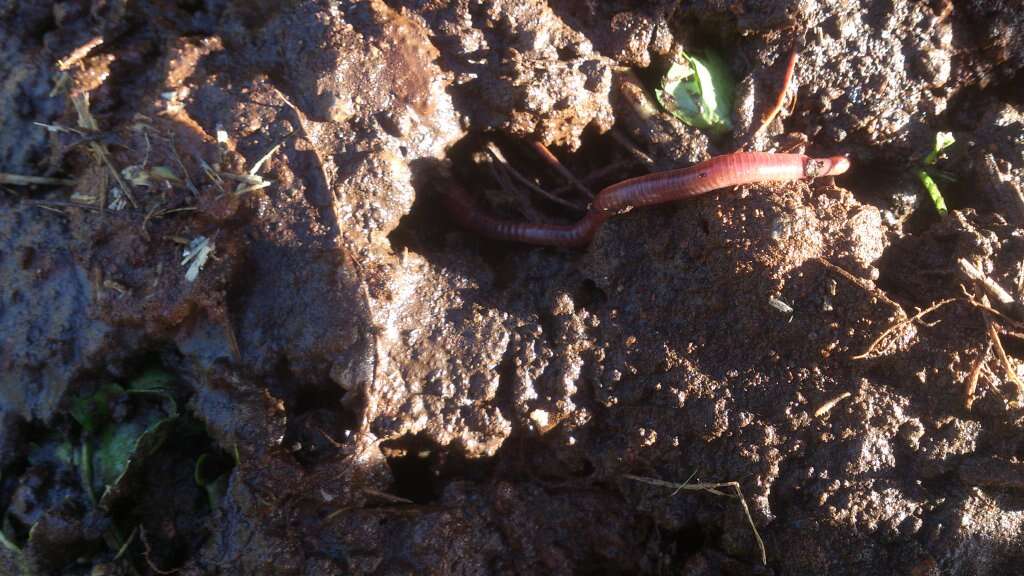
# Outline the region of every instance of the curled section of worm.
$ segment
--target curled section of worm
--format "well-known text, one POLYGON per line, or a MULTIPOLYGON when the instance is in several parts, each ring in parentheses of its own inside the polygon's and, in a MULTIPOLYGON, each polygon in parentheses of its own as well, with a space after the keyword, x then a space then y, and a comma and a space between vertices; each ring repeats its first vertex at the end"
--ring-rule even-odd
POLYGON ((441 193, 452 216, 461 226, 485 236, 501 240, 560 247, 582 247, 589 243, 602 223, 611 216, 627 212, 633 208, 672 201, 702 194, 721 188, 763 182, 781 182, 837 175, 846 172, 851 165, 846 158, 839 156, 817 159, 803 155, 754 152, 738 152, 715 157, 687 168, 651 174, 626 180, 609 186, 598 193, 584 217, 572 225, 543 224, 498 219, 481 210, 462 188, 450 181, 441 193))

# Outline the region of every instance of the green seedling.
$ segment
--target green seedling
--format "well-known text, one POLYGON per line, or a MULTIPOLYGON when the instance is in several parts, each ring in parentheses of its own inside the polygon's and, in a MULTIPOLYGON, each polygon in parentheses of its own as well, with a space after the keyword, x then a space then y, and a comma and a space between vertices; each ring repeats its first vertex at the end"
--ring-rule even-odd
POLYGON ((916 170, 916 175, 921 182, 928 194, 940 215, 946 215, 948 211, 945 201, 937 184, 927 170, 930 167, 935 165, 939 157, 944 151, 955 143, 955 139, 951 132, 937 132, 933 148, 924 161, 924 167, 916 170))

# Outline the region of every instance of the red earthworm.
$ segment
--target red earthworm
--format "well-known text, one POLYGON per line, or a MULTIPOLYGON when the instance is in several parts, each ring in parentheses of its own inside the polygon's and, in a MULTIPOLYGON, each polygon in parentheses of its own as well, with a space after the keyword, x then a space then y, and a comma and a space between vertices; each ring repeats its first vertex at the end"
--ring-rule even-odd
POLYGON ((572 225, 541 224, 498 219, 481 210, 461 187, 453 182, 441 193, 452 216, 462 227, 495 239, 561 247, 582 247, 590 242, 600 225, 611 216, 627 212, 633 208, 666 202, 703 194, 720 188, 770 181, 781 182, 843 174, 851 165, 845 157, 837 156, 821 159, 810 158, 804 155, 755 152, 737 152, 715 157, 687 168, 650 174, 626 180, 607 187, 598 193, 584 217, 572 225))
POLYGON ((798 50, 794 47, 789 56, 783 80, 781 89, 773 106, 764 116, 761 124, 755 132, 755 134, 759 133, 766 128, 784 107, 786 96, 794 74, 798 57, 798 50))

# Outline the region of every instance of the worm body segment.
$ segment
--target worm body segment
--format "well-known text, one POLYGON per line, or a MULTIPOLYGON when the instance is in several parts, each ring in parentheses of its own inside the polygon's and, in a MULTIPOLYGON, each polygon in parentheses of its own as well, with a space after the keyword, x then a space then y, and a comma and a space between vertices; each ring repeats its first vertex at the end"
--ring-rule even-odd
POLYGON ((687 168, 651 174, 626 180, 609 186, 598 193, 584 217, 572 225, 541 224, 498 219, 481 210, 461 188, 454 184, 442 194, 453 217, 463 227, 494 239, 560 247, 581 247, 588 244, 602 223, 611 216, 629 211, 633 208, 672 201, 702 194, 721 188, 763 182, 782 182, 843 174, 851 165, 846 158, 839 156, 817 159, 798 154, 783 154, 756 152, 737 152, 715 157, 687 168))

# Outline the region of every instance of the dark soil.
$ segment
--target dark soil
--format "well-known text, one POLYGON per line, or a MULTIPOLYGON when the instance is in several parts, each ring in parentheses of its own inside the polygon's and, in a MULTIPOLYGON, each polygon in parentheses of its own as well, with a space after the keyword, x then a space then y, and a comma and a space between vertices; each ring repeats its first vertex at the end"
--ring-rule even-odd
MULTIPOLYGON (((572 574, 987 575, 1024 573, 1024 412, 1016 383, 1024 357, 1024 324, 1019 305, 984 309, 984 290, 961 271, 962 258, 1024 302, 1024 15, 1014 3, 973 0, 506 1, 0 0, 0 173, 69 180, 70 184, 0 185, 0 450, 0 574, 572 574), (580 213, 530 192, 509 169, 579 205, 586 202, 529 144, 541 142, 593 190, 648 171, 680 166, 742 148, 847 155, 854 169, 835 180, 748 186, 610 219, 585 251, 554 250, 494 242, 458 229, 435 194, 453 177, 502 217, 571 223, 580 213), (92 493, 79 449, 94 439, 76 407, 112 382, 125 386, 153 369, 172 376, 163 397, 181 409, 170 434, 153 453, 138 453, 114 497, 92 493), (738 84, 732 135, 713 140, 648 103, 646 95, 677 48, 721 53, 738 84), (915 175, 940 129, 958 140, 937 166, 950 213, 939 216, 915 175), (799 50, 794 107, 758 132, 762 114, 776 101, 788 53, 799 50), (653 482, 738 482, 750 512, 732 495, 659 486, 653 482), (183 253, 203 242, 213 251, 190 272, 183 253), (765 543, 764 565, 751 520, 765 543), (915 313, 949 299, 921 319, 915 313)), ((104 409, 118 427, 143 416, 135 395, 112 395, 104 409)))

